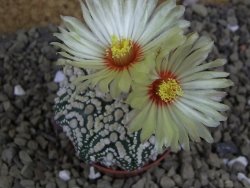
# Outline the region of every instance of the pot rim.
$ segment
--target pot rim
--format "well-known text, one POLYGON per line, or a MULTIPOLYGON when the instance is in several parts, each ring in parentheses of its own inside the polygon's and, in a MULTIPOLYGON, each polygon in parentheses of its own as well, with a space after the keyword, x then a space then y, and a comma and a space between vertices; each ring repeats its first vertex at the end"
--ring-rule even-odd
POLYGON ((90 165, 94 167, 101 172, 106 174, 111 175, 118 177, 126 177, 135 176, 142 173, 151 168, 156 166, 170 154, 170 150, 168 148, 163 154, 159 155, 157 159, 148 163, 141 168, 134 170, 130 171, 126 170, 118 170, 107 167, 102 165, 98 163, 94 163, 90 165))

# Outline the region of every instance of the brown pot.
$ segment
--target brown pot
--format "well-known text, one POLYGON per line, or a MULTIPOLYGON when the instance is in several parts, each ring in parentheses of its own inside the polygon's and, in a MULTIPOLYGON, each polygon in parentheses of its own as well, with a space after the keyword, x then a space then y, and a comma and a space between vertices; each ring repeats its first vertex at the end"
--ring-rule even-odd
MULTIPOLYGON (((122 170, 118 170, 106 167, 102 165, 98 164, 90 164, 94 167, 99 171, 107 175, 118 178, 125 178, 139 175, 145 172, 151 168, 158 166, 162 160, 163 160, 170 154, 170 150, 166 150, 162 155, 158 156, 157 160, 151 162, 147 164, 141 168, 136 170, 130 171, 122 170)), ((83 167, 85 167, 85 165, 83 164, 80 165, 83 167)))

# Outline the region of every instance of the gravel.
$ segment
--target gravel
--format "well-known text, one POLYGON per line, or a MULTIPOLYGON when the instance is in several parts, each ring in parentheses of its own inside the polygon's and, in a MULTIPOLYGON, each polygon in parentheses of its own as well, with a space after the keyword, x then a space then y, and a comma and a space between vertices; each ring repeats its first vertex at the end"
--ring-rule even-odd
POLYGON ((204 5, 200 4, 193 4, 191 7, 194 13, 195 13, 203 17, 206 17, 208 15, 208 11, 206 7, 204 5))
MULTIPOLYGON (((203 35, 209 35, 215 42, 215 46, 209 58, 223 57, 228 59, 228 63, 223 69, 231 73, 230 77, 236 85, 228 90, 228 95, 225 99, 225 103, 232 107, 228 114, 228 120, 219 127, 211 129, 215 142, 211 145, 204 142, 191 144, 191 151, 172 154, 157 167, 142 175, 125 179, 120 179, 102 175, 98 179, 92 180, 88 178, 89 168, 82 169, 79 164, 82 162, 73 154, 70 143, 63 133, 55 133, 50 120, 53 116, 53 106, 59 81, 63 79, 63 75, 59 71, 60 67, 55 67, 53 63, 57 58, 56 50, 48 44, 56 40, 51 33, 57 29, 53 26, 41 28, 33 28, 27 31, 21 30, 6 36, 0 36, 0 130, 0 188, 69 188, 78 187, 95 188, 100 187, 129 188, 133 187, 160 188, 170 187, 191 188, 228 188, 232 187, 237 188, 250 187, 250 167, 248 163, 250 156, 250 122, 250 80, 249 76, 250 68, 250 19, 250 4, 248 0, 232 0, 231 4, 219 7, 193 4, 186 11, 186 19, 192 20, 191 30, 196 31, 203 35), (61 171, 69 172, 70 176, 65 182, 58 176, 61 171), (227 162, 240 158, 244 158, 245 164, 238 161, 229 166, 227 162), (60 76, 55 78, 56 73, 60 76), (21 93, 20 86, 23 90, 21 93)), ((118 111, 114 115, 117 120, 123 116, 122 112, 118 111)), ((94 109, 90 106, 86 109, 86 113, 90 113, 94 109)))
POLYGON ((146 181, 146 177, 143 177, 137 181, 132 187, 133 188, 144 188, 145 186, 146 181))

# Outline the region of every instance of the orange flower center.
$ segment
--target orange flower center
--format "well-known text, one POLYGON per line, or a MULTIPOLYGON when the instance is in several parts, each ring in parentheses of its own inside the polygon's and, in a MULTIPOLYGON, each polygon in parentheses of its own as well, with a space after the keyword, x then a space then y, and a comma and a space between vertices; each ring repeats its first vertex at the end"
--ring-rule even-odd
POLYGON ((106 50, 105 62, 108 67, 113 70, 121 71, 125 69, 127 69, 132 65, 140 61, 142 57, 142 50, 138 43, 131 41, 133 40, 122 38, 123 39, 119 39, 115 36, 112 36, 111 42, 111 46, 106 50))
POLYGON ((183 96, 183 91, 175 75, 170 72, 166 71, 165 72, 161 72, 159 75, 160 78, 154 81, 149 87, 148 93, 151 100, 152 100, 158 105, 170 104, 178 98, 178 97, 183 96))

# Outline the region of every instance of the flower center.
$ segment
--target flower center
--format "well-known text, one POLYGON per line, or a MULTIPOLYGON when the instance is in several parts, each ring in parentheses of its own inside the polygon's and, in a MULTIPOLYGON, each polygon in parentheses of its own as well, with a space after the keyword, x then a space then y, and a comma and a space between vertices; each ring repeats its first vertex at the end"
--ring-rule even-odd
POLYGON ((148 95, 149 97, 155 104, 160 105, 168 105, 172 103, 179 97, 183 96, 183 91, 179 82, 176 75, 169 71, 163 71, 158 73, 159 78, 153 81, 148 87, 148 95))
POLYGON ((140 61, 142 57, 142 49, 139 44, 129 39, 123 38, 119 39, 118 37, 114 35, 111 39, 111 45, 106 51, 105 62, 108 67, 109 68, 113 70, 122 71, 123 69, 127 69, 132 65, 140 61))
POLYGON ((158 91, 156 93, 164 102, 169 103, 176 99, 179 96, 183 96, 183 93, 182 89, 179 84, 175 79, 170 78, 166 80, 163 80, 161 84, 158 87, 158 91))
POLYGON ((112 36, 111 43, 111 47, 112 57, 113 59, 117 59, 118 60, 123 58, 129 55, 130 51, 132 47, 132 42, 128 39, 123 39, 119 40, 116 36, 112 36))

